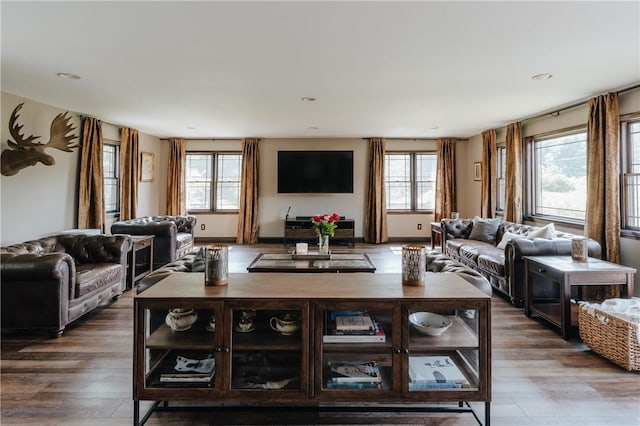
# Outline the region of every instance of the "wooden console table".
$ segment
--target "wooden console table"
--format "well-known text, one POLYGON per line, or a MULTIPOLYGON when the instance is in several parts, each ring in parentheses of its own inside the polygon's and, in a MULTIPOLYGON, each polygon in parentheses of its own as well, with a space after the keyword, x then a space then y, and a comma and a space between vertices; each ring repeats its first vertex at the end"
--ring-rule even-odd
POLYGON ((569 334, 577 325, 577 305, 572 303, 572 299, 584 298, 586 288, 590 286, 603 286, 620 285, 622 298, 633 294, 635 269, 589 257, 587 262, 581 262, 573 261, 571 256, 523 256, 525 263, 525 316, 530 317, 534 314, 559 327, 561 335, 565 340, 569 338, 569 334), (557 297, 551 298, 537 298, 533 296, 534 290, 537 280, 541 280, 546 284, 550 283, 555 289, 557 297))
POLYGON ((441 223, 439 222, 431 222, 430 227, 431 225, 431 247, 432 251, 435 247, 436 237, 442 253, 445 253, 445 248, 443 244, 443 239, 441 223))
POLYGON ((227 286, 206 287, 203 273, 175 272, 134 298, 134 359, 133 378, 134 424, 143 424, 155 411, 211 409, 224 420, 225 408, 233 406, 250 407, 255 410, 283 407, 306 407, 317 412, 338 410, 344 412, 381 411, 446 412, 471 413, 480 424, 489 425, 491 393, 491 298, 455 274, 427 272, 426 287, 403 287, 401 274, 230 273, 227 286), (440 336, 422 335, 409 323, 411 313, 424 311, 437 313, 451 320, 451 326, 440 336), (367 315, 377 326, 373 335, 333 333, 337 324, 336 315, 367 315), (343 382, 340 378, 353 369, 352 365, 369 367, 376 377, 343 382), (188 313, 179 331, 172 331, 164 319, 174 307, 188 313), (277 327, 279 318, 286 318, 296 326, 285 331, 277 327), (141 400, 156 401, 141 418, 140 405, 141 400), (484 410, 472 407, 471 401, 484 402, 484 410), (187 364, 201 369, 183 372, 187 364), (347 366, 350 370, 336 370, 336 366, 347 366))

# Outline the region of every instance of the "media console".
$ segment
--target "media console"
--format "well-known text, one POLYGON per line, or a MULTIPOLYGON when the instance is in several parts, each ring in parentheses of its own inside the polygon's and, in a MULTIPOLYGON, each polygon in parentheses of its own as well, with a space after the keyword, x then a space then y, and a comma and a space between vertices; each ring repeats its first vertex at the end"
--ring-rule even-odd
MULTIPOLYGON (((311 220, 313 216, 298 216, 294 219, 286 219, 284 223, 284 245, 293 244, 297 242, 305 242, 317 244, 318 239, 311 220)), ((342 218, 336 222, 337 226, 334 237, 330 237, 330 243, 340 243, 347 244, 353 248, 355 245, 355 221, 351 219, 342 218)))

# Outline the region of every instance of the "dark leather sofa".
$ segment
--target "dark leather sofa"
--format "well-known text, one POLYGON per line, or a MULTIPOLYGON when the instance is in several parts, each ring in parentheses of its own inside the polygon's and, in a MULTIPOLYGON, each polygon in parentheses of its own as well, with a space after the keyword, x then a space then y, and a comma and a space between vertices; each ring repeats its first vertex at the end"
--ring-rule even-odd
POLYGON ((90 235, 74 235, 64 234, 16 244, 0 248, 0 267, 1 281, 0 285, 2 330, 46 329, 53 337, 62 334, 66 325, 98 306, 121 295, 125 288, 127 260, 127 255, 130 245, 130 238, 126 236, 90 235))
POLYGON ((156 216, 144 217, 123 221, 114 222, 111 227, 111 234, 146 235, 154 235, 153 260, 153 269, 156 269, 176 259, 193 250, 194 236, 194 232, 197 218, 194 216, 168 216, 156 216))
MULTIPOLYGON (((550 239, 542 238, 528 239, 526 235, 541 228, 540 227, 504 221, 500 221, 493 242, 470 239, 473 226, 473 219, 442 219, 441 224, 442 230, 443 246, 447 255, 481 273, 491 283, 492 287, 510 299, 512 304, 517 307, 523 307, 525 293, 524 256, 571 255, 571 239, 575 234, 555 231, 555 238, 550 239), (497 247, 506 232, 522 236, 513 239, 506 243, 504 249, 497 247)), ((535 298, 552 298, 556 296, 557 290, 545 285, 545 283, 537 283, 533 290, 535 298)), ((600 259, 601 253, 601 248, 598 242, 592 239, 587 239, 588 256, 600 259)))

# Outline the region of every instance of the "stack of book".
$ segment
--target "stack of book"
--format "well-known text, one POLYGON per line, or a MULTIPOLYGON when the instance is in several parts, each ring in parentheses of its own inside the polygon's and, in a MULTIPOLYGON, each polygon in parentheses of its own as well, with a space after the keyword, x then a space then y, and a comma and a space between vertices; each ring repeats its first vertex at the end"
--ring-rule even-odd
POLYGON ((464 388, 469 387, 469 382, 454 362, 449 356, 413 356, 409 358, 409 386, 410 390, 415 390, 443 388, 464 388))
POLYGON ((374 361, 331 361, 326 363, 329 371, 329 377, 326 384, 327 389, 378 389, 382 388, 382 378, 378 364, 374 361))
POLYGON ((370 343, 385 342, 386 338, 385 334, 378 322, 374 320, 367 314, 363 312, 353 311, 332 311, 326 320, 325 329, 323 340, 324 343, 370 343))

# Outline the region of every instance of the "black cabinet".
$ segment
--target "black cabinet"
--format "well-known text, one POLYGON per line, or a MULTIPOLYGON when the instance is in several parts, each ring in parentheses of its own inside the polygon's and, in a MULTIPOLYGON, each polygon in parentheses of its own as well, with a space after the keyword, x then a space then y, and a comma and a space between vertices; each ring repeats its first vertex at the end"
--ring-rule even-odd
MULTIPOLYGON (((307 242, 311 244, 317 244, 318 238, 312 224, 312 216, 298 216, 294 219, 286 219, 284 223, 284 245, 293 244, 299 242, 307 242)), ((348 244, 351 248, 355 246, 355 221, 352 219, 341 219, 336 222, 337 226, 334 237, 330 239, 331 244, 336 243, 348 244)))

